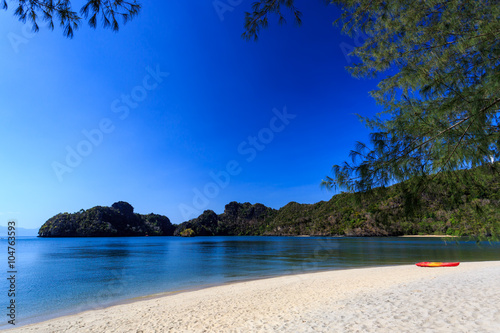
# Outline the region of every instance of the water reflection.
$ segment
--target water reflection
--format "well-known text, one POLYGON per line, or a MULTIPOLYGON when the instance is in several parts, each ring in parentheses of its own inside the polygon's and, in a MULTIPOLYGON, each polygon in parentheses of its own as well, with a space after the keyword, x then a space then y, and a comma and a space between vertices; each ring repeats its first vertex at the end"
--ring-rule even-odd
POLYGON ((61 314, 65 311, 77 311, 106 306, 117 301, 139 296, 245 279, 329 269, 339 269, 364 266, 410 264, 420 261, 467 261, 500 260, 500 243, 485 243, 446 241, 434 238, 337 238, 315 237, 200 237, 190 238, 168 237, 138 237, 134 238, 119 238, 21 239, 17 245, 20 277, 18 284, 19 294, 19 317, 26 321, 31 318, 61 314))

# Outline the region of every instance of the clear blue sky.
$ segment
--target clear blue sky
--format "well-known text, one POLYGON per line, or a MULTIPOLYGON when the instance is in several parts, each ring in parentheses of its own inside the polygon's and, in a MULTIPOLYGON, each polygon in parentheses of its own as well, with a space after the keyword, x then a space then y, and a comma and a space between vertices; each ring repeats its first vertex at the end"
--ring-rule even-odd
POLYGON ((225 204, 233 201, 259 203, 278 209, 290 201, 309 203, 330 199, 335 193, 321 189, 319 185, 332 166, 345 161, 356 140, 366 141, 369 133, 354 114, 372 115, 381 110, 367 93, 376 87, 377 81, 353 79, 344 67, 350 63, 341 49, 359 42, 343 34, 331 24, 340 14, 336 7, 323 5, 321 1, 299 1, 298 6, 303 12, 303 27, 296 27, 292 22, 280 27, 274 18, 257 43, 242 40, 244 12, 250 10, 251 1, 245 1, 219 16, 211 1, 188 2, 184 1, 143 1, 142 14, 115 33, 101 29, 93 30, 83 24, 72 39, 65 38, 58 27, 52 32, 44 28, 34 35, 13 17, 12 10, 0 11, 0 79, 0 172, 0 225, 6 225, 9 219, 17 219, 19 227, 38 228, 49 218, 60 212, 73 212, 99 205, 108 206, 117 201, 126 201, 133 205, 137 213, 157 213, 167 215, 175 224, 197 216, 206 208, 222 214, 225 204))

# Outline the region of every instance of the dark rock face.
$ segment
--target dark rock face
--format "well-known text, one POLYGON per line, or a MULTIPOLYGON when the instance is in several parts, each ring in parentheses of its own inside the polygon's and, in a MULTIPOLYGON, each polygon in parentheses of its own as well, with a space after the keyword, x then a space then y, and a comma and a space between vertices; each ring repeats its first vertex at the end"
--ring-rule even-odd
POLYGON ((265 206, 259 203, 254 204, 246 203, 231 202, 225 206, 224 213, 220 215, 221 223, 221 230, 224 234, 231 235, 257 235, 262 234, 266 226, 277 214, 277 210, 265 206))
POLYGON ((170 221, 168 217, 161 215, 151 213, 147 215, 140 215, 144 222, 148 231, 148 235, 155 235, 172 236, 175 229, 175 227, 170 221))
POLYGON ((206 210, 199 217, 180 224, 175 231, 173 235, 180 235, 185 229, 192 229, 197 236, 202 236, 217 235, 221 236, 234 235, 257 235, 261 233, 267 221, 275 215, 277 211, 258 203, 256 204, 231 202, 225 206, 225 210, 223 214, 218 215, 211 210, 206 210))
POLYGON ((61 213, 51 218, 39 229, 39 237, 98 237, 121 236, 172 236, 175 228, 167 217, 161 215, 153 214, 143 215, 135 214, 132 206, 125 202, 121 201, 113 204, 112 207, 106 207, 98 206, 72 214, 68 213, 61 213))
POLYGON ((112 208, 116 209, 119 213, 127 217, 132 217, 134 213, 134 209, 129 203, 122 201, 121 201, 114 203, 112 206, 112 208))
POLYGON ((219 217, 214 211, 210 210, 205 210, 199 217, 186 222, 182 223, 178 226, 174 232, 175 236, 181 235, 184 231, 191 228, 196 236, 208 236, 217 235, 217 228, 219 221, 219 217))

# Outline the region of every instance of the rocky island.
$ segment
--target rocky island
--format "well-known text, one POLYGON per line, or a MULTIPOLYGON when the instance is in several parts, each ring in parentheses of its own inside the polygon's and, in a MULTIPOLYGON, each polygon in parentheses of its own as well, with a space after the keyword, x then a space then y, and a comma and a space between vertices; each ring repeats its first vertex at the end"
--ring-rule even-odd
POLYGON ((110 207, 97 206, 86 210, 81 210, 75 213, 60 213, 51 218, 43 224, 39 231, 39 237, 99 237, 122 236, 172 236, 175 228, 166 216, 154 214, 143 215, 134 213, 134 208, 127 202, 120 201, 115 203, 110 207))

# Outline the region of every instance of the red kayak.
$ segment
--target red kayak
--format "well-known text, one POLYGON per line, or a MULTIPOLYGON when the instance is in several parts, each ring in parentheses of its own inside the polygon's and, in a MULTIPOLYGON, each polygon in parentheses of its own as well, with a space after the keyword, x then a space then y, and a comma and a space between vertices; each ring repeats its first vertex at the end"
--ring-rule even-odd
POLYGON ((415 264, 418 266, 421 267, 452 267, 457 266, 461 263, 457 262, 420 262, 415 264))

